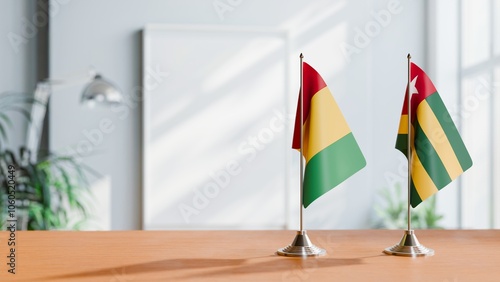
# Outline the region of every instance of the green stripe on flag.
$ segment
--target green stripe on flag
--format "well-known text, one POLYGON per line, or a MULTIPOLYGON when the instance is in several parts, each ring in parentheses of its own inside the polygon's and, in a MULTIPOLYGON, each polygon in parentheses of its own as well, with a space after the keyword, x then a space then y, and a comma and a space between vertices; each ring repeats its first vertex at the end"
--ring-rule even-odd
POLYGON ((396 146, 394 147, 400 151, 406 156, 407 156, 408 144, 408 134, 398 134, 396 141, 396 146))
POLYGON ((441 189, 452 181, 443 163, 428 138, 423 131, 417 119, 415 123, 415 144, 416 152, 420 161, 434 183, 438 189, 441 189))
POLYGON ((472 166, 472 160, 453 121, 437 91, 435 93, 426 98, 427 101, 432 110, 434 111, 435 115, 444 131, 458 159, 463 171, 466 170, 472 166))
POLYGON ((415 188, 413 181, 411 179, 410 199, 410 203, 413 208, 414 208, 419 204, 423 201, 422 200, 417 191, 415 188))
POLYGON ((308 206, 315 200, 336 186, 361 169, 366 165, 365 159, 351 131, 350 133, 330 145, 315 155, 307 164, 305 169, 303 199, 304 208, 308 206))

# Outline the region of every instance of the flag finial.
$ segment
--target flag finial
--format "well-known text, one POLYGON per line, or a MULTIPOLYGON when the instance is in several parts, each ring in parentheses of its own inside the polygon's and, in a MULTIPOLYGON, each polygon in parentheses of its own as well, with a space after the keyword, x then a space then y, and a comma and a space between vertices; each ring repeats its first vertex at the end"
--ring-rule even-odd
POLYGON ((407 58, 407 59, 411 59, 411 57, 410 53, 408 53, 407 58))
POLYGON ((302 59, 304 57, 302 53, 301 52, 299 57, 302 59))

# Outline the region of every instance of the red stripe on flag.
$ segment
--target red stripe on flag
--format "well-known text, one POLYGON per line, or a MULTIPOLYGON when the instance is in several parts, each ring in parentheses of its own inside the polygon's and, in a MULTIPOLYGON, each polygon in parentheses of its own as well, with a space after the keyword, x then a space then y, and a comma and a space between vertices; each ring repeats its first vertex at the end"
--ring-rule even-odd
MULTIPOLYGON (((429 96, 437 92, 436 88, 430 79, 423 70, 413 63, 411 63, 411 82, 418 76, 415 85, 416 90, 417 89, 418 93, 413 94, 411 103, 412 111, 412 124, 416 114, 416 110, 419 104, 429 96)), ((405 97, 402 111, 402 115, 408 115, 407 104, 408 98, 406 93, 405 97)), ((408 85, 405 92, 408 93, 408 85)))
MULTIPOLYGON (((309 115, 311 99, 319 91, 327 86, 323 79, 316 70, 309 65, 303 61, 303 78, 302 80, 304 93, 303 98, 304 99, 303 104, 303 122, 305 123, 309 115)), ((296 116, 295 123, 293 139, 292 144, 292 148, 296 149, 300 149, 300 134, 302 126, 300 124, 300 89, 299 91, 299 96, 297 106, 296 116)))

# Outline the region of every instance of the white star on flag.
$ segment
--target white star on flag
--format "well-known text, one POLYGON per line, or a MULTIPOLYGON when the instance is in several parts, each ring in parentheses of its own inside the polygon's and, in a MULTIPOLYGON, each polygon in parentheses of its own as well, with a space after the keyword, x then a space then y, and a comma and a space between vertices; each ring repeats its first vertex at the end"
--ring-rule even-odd
POLYGON ((410 96, 414 94, 418 94, 418 91, 416 87, 416 83, 418 76, 418 74, 410 83, 410 96))

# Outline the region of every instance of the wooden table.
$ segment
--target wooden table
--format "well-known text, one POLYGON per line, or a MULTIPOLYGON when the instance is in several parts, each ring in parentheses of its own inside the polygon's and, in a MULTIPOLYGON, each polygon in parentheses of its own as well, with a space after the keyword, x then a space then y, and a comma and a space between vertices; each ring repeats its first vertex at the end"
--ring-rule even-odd
POLYGON ((351 231, 308 231, 312 242, 326 249, 328 254, 324 257, 303 259, 275 256, 275 250, 290 243, 295 235, 295 231, 137 231, 91 232, 33 231, 16 233, 16 275, 8 274, 7 257, 9 253, 7 242, 9 232, 0 232, 0 281, 106 281, 110 282, 133 281, 172 281, 176 280, 199 281, 428 281, 451 282, 474 281, 500 281, 500 230, 469 231, 465 230, 417 230, 416 234, 422 244, 435 250, 435 256, 416 258, 389 256, 382 253, 383 249, 398 242, 404 232, 399 230, 355 230, 351 231))

